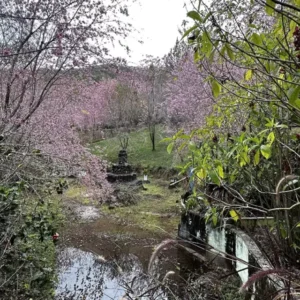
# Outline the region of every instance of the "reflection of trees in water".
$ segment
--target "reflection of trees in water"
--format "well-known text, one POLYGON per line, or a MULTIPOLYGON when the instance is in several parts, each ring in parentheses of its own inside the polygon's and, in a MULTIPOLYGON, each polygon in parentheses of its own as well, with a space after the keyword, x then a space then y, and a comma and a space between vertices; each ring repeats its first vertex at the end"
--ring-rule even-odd
POLYGON ((194 256, 190 256, 180 248, 172 247, 168 248, 162 248, 162 251, 158 253, 152 261, 150 270, 145 272, 142 262, 139 257, 133 254, 123 253, 116 254, 114 259, 105 260, 97 255, 74 248, 68 248, 60 252, 58 259, 59 269, 59 284, 56 291, 56 300, 109 300, 114 299, 118 300, 123 299, 130 300, 134 299, 147 300, 167 300, 180 299, 184 300, 215 299, 220 290, 219 282, 216 280, 224 270, 222 269, 207 269, 204 264, 197 260, 194 256), (171 275, 167 280, 163 277, 170 271, 171 275))
POLYGON ((151 278, 144 273, 142 264, 137 256, 130 254, 122 254, 116 258, 105 262, 98 259, 97 255, 74 248, 67 248, 60 252, 58 259, 59 271, 59 282, 56 292, 56 300, 79 300, 83 299, 88 300, 97 299, 121 299, 123 296, 127 299, 139 297, 146 300, 157 299, 155 300, 170 299, 175 299, 167 297, 165 291, 162 287, 161 283, 162 279, 159 273, 164 272, 160 261, 156 261, 153 267, 151 278), (126 298, 126 292, 129 296, 126 298))
POLYGON ((184 287, 187 284, 181 280, 183 275, 182 271, 184 266, 194 262, 188 262, 185 254, 174 248, 165 251, 155 259, 151 268, 151 275, 145 274, 142 262, 133 254, 121 254, 114 258, 106 261, 98 256, 88 252, 73 248, 68 248, 60 252, 58 259, 59 271, 59 283, 56 292, 56 300, 92 300, 125 299, 157 300, 176 299, 185 299, 180 291, 186 291, 184 287), (169 271, 173 271, 177 274, 172 274, 168 280, 164 281, 164 277, 169 271), (179 272, 177 262, 180 262, 181 268, 179 272))
POLYGON ((105 264, 100 264, 95 261, 94 255, 74 248, 67 248, 60 252, 58 259, 59 271, 59 283, 56 292, 56 299, 58 300, 97 299, 102 299, 103 295, 103 290, 105 282, 105 275, 106 268, 105 264))

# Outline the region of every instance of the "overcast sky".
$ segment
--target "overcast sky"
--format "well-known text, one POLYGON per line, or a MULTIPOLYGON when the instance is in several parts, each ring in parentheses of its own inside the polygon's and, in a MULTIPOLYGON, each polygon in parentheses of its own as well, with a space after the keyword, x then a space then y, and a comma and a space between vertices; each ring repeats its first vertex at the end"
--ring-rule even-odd
POLYGON ((126 43, 132 51, 131 53, 131 57, 126 56, 126 54, 117 48, 112 51, 113 54, 124 57, 130 62, 136 64, 146 56, 144 55, 160 56, 160 57, 167 53, 174 45, 177 37, 179 37, 178 29, 181 25, 186 16, 186 8, 184 8, 184 4, 185 0, 139 0, 140 3, 136 3, 129 7, 130 21, 132 24, 140 33, 134 33, 133 37, 127 38, 126 43), (140 39, 144 41, 143 45, 136 42, 140 39))

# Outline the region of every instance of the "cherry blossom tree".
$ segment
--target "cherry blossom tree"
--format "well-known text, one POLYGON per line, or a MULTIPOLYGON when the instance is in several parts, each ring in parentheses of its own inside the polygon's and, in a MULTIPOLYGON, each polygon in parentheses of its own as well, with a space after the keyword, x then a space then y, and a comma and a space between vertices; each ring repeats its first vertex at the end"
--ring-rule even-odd
POLYGON ((153 58, 145 62, 149 67, 145 69, 149 87, 147 97, 146 123, 148 127, 151 142, 152 146, 152 151, 156 151, 156 126, 163 121, 164 115, 164 106, 165 88, 165 84, 167 80, 167 75, 166 70, 161 59, 153 58))
POLYGON ((148 88, 146 79, 140 68, 129 68, 118 73, 116 79, 118 83, 116 87, 115 95, 114 96, 110 103, 111 110, 110 111, 110 115, 112 119, 113 126, 116 128, 127 128, 128 131, 140 124, 144 123, 145 113, 145 103, 147 91, 148 88))
POLYGON ((91 79, 89 81, 85 81, 84 85, 81 89, 81 94, 80 99, 76 105, 72 107, 73 114, 72 115, 73 121, 77 128, 81 130, 88 131, 95 131, 99 129, 103 128, 107 126, 111 123, 113 112, 111 103, 115 96, 118 83, 115 79, 110 79, 102 80, 98 82, 91 79))
POLYGON ((156 139, 155 130, 157 124, 161 123, 164 117, 164 93, 165 83, 167 79, 165 67, 163 64, 161 59, 150 57, 144 61, 140 67, 131 69, 125 72, 120 73, 117 79, 119 80, 121 86, 126 87, 128 90, 127 94, 124 94, 125 98, 124 105, 122 105, 123 113, 127 115, 127 123, 133 125, 142 124, 148 126, 150 138, 152 145, 152 149, 154 152, 156 139), (126 105, 129 109, 129 115, 125 110, 126 105), (132 121, 134 118, 134 124, 132 121))
POLYGON ((166 99, 169 121, 170 119, 171 124, 186 127, 199 127, 203 125, 205 121, 205 117, 211 112, 212 104, 213 104, 211 90, 208 82, 204 80, 209 76, 206 71, 194 62, 194 59, 192 53, 188 51, 182 57, 180 61, 179 61, 171 74, 171 77, 167 85, 167 95, 166 99))
POLYGON ((30 195, 29 201, 23 201, 24 187, 30 185, 35 192, 38 184, 63 176, 75 175, 92 188, 99 201, 108 199, 110 188, 105 179, 106 164, 81 145, 77 132, 80 127, 86 125, 90 119, 84 118, 86 110, 96 119, 103 117, 99 107, 105 103, 104 98, 110 87, 109 82, 95 84, 90 78, 91 64, 97 65, 116 62, 109 57, 108 48, 113 42, 125 38, 130 31, 130 26, 122 21, 128 13, 125 1, 71 0, 2 0, 0 4, 0 163, 1 198, 0 203, 1 211, 0 246, 0 277, 1 295, 21 299, 30 298, 26 285, 30 286, 35 273, 48 265, 36 265, 36 257, 29 261, 24 259, 27 255, 20 255, 20 250, 30 255, 30 248, 36 256, 37 236, 42 241, 49 238, 55 229, 51 224, 53 214, 42 197, 35 198, 30 195), (98 93, 99 100, 96 109, 93 105, 89 92, 98 93), (32 204, 33 213, 26 208, 32 204), (22 241, 27 247, 18 247, 22 241), (22 298, 22 292, 27 294, 22 298), (22 275, 22 268, 26 270, 22 275))
POLYGON ((81 145, 75 130, 83 126, 90 126, 87 122, 105 117, 101 113, 104 103, 105 93, 111 89, 112 82, 93 84, 89 78, 90 65, 111 61, 108 51, 108 45, 127 36, 130 31, 130 26, 122 21, 120 15, 128 16, 126 1, 67 0, 61 1, 5 0, 0 3, 0 25, 1 29, 0 56, 0 97, 1 101, 0 114, 1 154, 1 182, 13 179, 39 179, 54 174, 64 174, 66 169, 77 168, 86 172, 86 180, 96 174, 95 182, 103 186, 105 165, 91 155, 81 145), (98 92, 99 102, 85 100, 94 98, 98 92))

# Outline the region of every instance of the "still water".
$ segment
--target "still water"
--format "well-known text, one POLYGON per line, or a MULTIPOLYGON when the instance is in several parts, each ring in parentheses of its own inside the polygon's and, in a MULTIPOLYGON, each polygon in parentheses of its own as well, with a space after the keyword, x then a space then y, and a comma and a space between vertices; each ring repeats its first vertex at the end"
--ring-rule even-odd
MULTIPOLYGON (((56 300, 66 300, 119 299, 130 299, 125 296, 126 292, 132 297, 141 297, 138 299, 174 299, 178 297, 182 299, 181 293, 191 271, 200 274, 203 270, 203 266, 199 261, 182 249, 175 247, 169 247, 161 252, 155 260, 151 270, 151 274, 148 274, 148 263, 156 245, 168 237, 165 233, 159 234, 104 217, 98 220, 86 223, 70 225, 63 233, 58 246, 58 284, 56 290, 56 300), (160 284, 166 274, 171 271, 173 272, 168 280, 168 284, 163 286, 160 284)), ((172 237, 176 237, 178 231, 174 227, 174 231, 170 233, 172 237)))

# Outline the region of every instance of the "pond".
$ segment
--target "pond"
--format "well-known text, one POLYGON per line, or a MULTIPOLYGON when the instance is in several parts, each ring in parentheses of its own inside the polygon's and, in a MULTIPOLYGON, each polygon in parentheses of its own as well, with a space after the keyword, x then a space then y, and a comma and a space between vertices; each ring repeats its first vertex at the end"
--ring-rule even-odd
MULTIPOLYGON (((180 295, 190 273, 200 274, 203 270, 203 264, 192 255, 188 255, 185 250, 175 247, 170 247, 158 255, 153 264, 150 276, 148 272, 148 263, 156 245, 168 237, 165 233, 161 234, 152 232, 135 226, 129 225, 122 221, 106 216, 102 216, 97 220, 88 222, 69 224, 62 234, 57 248, 58 254, 58 284, 56 288, 56 300, 81 299, 89 300, 96 299, 124 299, 126 293, 136 297, 140 295, 140 299, 172 299, 176 296, 183 299, 180 295), (164 277, 168 272, 172 272, 167 285, 161 286, 164 277)), ((177 232, 175 227, 173 232, 169 233, 176 237, 177 232)))

